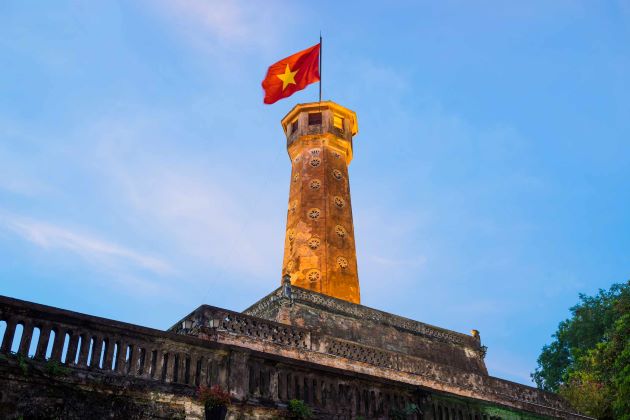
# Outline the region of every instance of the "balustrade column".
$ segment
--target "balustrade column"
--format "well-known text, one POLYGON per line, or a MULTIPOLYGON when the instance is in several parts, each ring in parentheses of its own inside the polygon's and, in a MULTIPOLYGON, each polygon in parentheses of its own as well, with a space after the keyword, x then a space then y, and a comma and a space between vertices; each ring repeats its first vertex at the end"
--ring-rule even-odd
POLYGON ((44 360, 46 356, 47 347, 52 329, 50 325, 42 325, 40 328, 40 334, 38 343, 36 349, 35 355, 35 359, 40 360, 44 360))
POLYGON ((136 376, 138 372, 138 368, 139 352, 140 348, 139 347, 136 343, 130 343, 130 357, 128 363, 128 371, 130 375, 136 376))
POLYGON ((301 383, 303 390, 303 398, 302 398, 306 403, 311 404, 312 404, 311 386, 310 379, 310 375, 306 374, 302 377, 301 382, 301 383))
POLYGON ((66 358, 66 364, 75 365, 76 356, 78 351, 79 336, 75 330, 71 334, 68 346, 66 358))
POLYGON ((144 350, 144 360, 141 377, 147 379, 151 378, 152 367, 153 359, 153 353, 150 349, 150 347, 145 347, 144 350))
POLYGON ((18 349, 18 354, 28 356, 28 353, 30 346, 34 327, 31 321, 26 321, 23 325, 23 331, 22 335, 18 349))
POLYGON ((225 389, 229 389, 229 371, 230 373, 229 367, 230 363, 229 354, 216 360, 215 359, 216 365, 216 373, 217 371, 216 380, 216 384, 218 384, 225 389))
POLYGON ((52 349, 51 354, 50 360, 58 362, 61 362, 62 353, 64 344, 65 336, 65 330, 60 328, 52 331, 55 331, 55 336, 52 349))
POLYGON ((172 352, 172 358, 173 356, 172 365, 172 382, 175 383, 179 383, 179 379, 181 374, 180 356, 179 353, 172 352))
POLYGON ((277 384, 277 388, 278 390, 276 398, 282 401, 283 400, 288 400, 288 396, 286 394, 286 374, 284 370, 284 368, 278 368, 277 370, 276 368, 277 384))
POLYGON ((246 382, 248 391, 248 395, 256 397, 261 397, 261 369, 260 365, 256 362, 249 361, 247 368, 249 375, 248 381, 246 382))
POLYGON ((159 349, 158 349, 156 353, 155 368, 151 373, 151 377, 158 380, 161 380, 162 375, 162 371, 163 359, 164 355, 163 350, 159 349))
POLYGON ((127 359, 127 349, 129 346, 129 341, 125 340, 120 340, 120 346, 118 350, 118 356, 116 359, 116 364, 118 368, 117 372, 126 375, 129 370, 129 362, 127 359))
POLYGON ((170 352, 165 355, 167 363, 165 367, 166 371, 165 382, 166 382, 170 383, 174 381, 175 365, 175 354, 172 352, 170 352))
POLYGON ((189 376, 189 380, 188 384, 191 385, 195 386, 199 385, 197 382, 197 364, 200 359, 199 355, 193 353, 193 354, 190 355, 189 376))
POLYGON ((248 364, 249 354, 241 351, 234 351, 230 353, 228 364, 229 362, 229 371, 228 384, 231 394, 237 399, 241 401, 247 399, 249 384, 249 369, 248 364))
POLYGON ((185 366, 186 354, 182 353, 178 353, 178 361, 177 378, 174 378, 174 382, 179 383, 185 383, 185 366))
POLYGON ((139 344, 136 345, 137 354, 135 366, 135 375, 141 377, 145 376, 146 372, 145 373, 147 362, 147 351, 145 347, 143 347, 139 344))
POLYGON ((320 381, 316 378, 312 378, 311 382, 312 386, 312 396, 314 405, 321 405, 321 390, 320 381))
POLYGON ((199 383, 196 385, 207 385, 208 358, 206 357, 200 357, 199 374, 199 383))
POLYGON ((89 333, 81 333, 81 347, 79 351, 79 356, 78 365, 82 367, 88 367, 88 359, 91 343, 91 337, 89 333))
POLYGON ((11 319, 6 321, 7 325, 6 328, 0 349, 1 353, 10 353, 17 323, 17 322, 11 319))
POLYGON ((115 359, 113 363, 112 370, 118 373, 123 373, 123 368, 125 365, 125 360, 124 341, 119 340, 114 342, 113 348, 116 354, 114 355, 115 359))
POLYGON ((148 347, 144 347, 144 358, 141 377, 145 379, 149 379, 152 377, 153 359, 153 351, 151 351, 148 347))
POLYGON ((94 336, 94 341, 92 349, 92 353, 90 363, 90 368, 100 368, 100 362, 103 342, 101 336, 94 336))
POLYGON ((112 369, 113 354, 115 345, 113 340, 108 338, 109 339, 105 339, 105 352, 103 360, 103 364, 102 369, 104 370, 108 370, 108 371, 112 369))
POLYGON ((279 375, 277 367, 273 367, 272 369, 271 367, 269 389, 271 399, 275 401, 279 400, 278 396, 279 392, 278 393, 279 385, 279 375))

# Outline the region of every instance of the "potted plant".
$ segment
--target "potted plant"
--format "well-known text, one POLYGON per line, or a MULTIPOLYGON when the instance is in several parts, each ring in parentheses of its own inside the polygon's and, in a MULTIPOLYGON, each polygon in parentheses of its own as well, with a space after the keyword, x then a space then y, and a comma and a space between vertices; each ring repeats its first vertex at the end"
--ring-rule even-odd
POLYGON ((211 387, 201 385, 197 391, 198 399, 204 404, 206 420, 224 420, 227 413, 227 408, 231 403, 231 399, 229 393, 221 388, 218 384, 211 387))

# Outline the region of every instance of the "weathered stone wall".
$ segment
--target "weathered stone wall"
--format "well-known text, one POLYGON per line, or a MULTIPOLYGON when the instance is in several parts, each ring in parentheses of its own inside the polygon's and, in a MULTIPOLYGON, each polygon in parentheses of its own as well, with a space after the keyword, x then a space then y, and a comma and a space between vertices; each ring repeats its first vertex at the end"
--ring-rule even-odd
POLYGON ((480 341, 474 337, 446 330, 349 302, 305 290, 292 286, 290 299, 283 296, 283 289, 279 289, 245 311, 245 313, 283 323, 307 328, 318 335, 334 337, 382 350, 399 353, 420 358, 435 363, 454 367, 460 370, 488 375, 483 358, 483 351, 480 341))
MULTIPOLYGON (((326 367, 336 369, 345 374, 353 373, 416 387, 437 394, 448 394, 545 416, 570 418, 578 417, 559 396, 536 389, 474 372, 464 371, 450 365, 435 363, 422 358, 376 348, 326 335, 319 334, 307 328, 283 324, 203 305, 171 329, 182 334, 198 336, 204 340, 242 346, 269 355, 277 355, 310 364, 318 368, 326 367)), ((454 335, 444 333, 440 339, 459 338, 454 335)), ((286 296, 290 305, 295 305, 297 300, 286 296)), ((264 311, 271 310, 274 304, 264 305, 264 311)), ((297 287, 288 292, 292 296, 297 287)), ((301 293, 314 294, 302 289, 301 293)))
POLYGON ((25 361, 17 358, 3 359, 0 370, 0 419, 16 419, 21 417, 25 419, 55 419, 80 420, 88 418, 99 419, 103 418, 128 419, 169 419, 202 418, 203 408, 193 400, 189 389, 177 389, 173 386, 165 386, 141 380, 128 380, 96 374, 82 374, 76 371, 52 370, 47 363, 30 360, 25 361))
MULTIPOLYGON (((201 418, 203 411, 194 398, 196 386, 218 384, 229 391, 233 399, 230 418, 274 418, 286 412, 286 403, 293 398, 304 400, 313 407, 318 418, 350 418, 360 413, 369 418, 383 417, 390 409, 415 400, 415 388, 358 376, 353 373, 318 369, 308 363, 244 349, 247 339, 240 341, 241 346, 223 344, 185 335, 160 331, 7 298, 0 297, 0 321, 7 322, 0 349, 0 413, 3 418, 192 418, 201 418), (385 399, 377 405, 361 400, 367 395, 385 399), (15 335, 19 325, 23 333, 15 335)), ((287 335, 285 345, 304 346, 308 344, 303 335, 287 335)), ((229 316, 222 315, 222 322, 230 323, 229 316)))
POLYGON ((204 411, 194 397, 197 386, 218 384, 229 392, 233 402, 228 419, 269 419, 284 416, 289 399, 300 399, 310 405, 318 419, 390 419, 393 412, 415 403, 423 413, 411 415, 407 419, 443 420, 447 411, 469 420, 548 417, 579 418, 550 393, 545 400, 531 388, 505 382, 485 382, 469 389, 458 388, 457 382, 463 380, 455 371, 441 383, 429 381, 401 365, 398 370, 379 366, 379 360, 365 358, 368 347, 356 354, 336 355, 330 352, 330 337, 317 335, 306 329, 272 322, 226 310, 204 306, 185 318, 170 333, 12 299, 0 296, 0 322, 7 323, 0 347, 0 418, 117 418, 124 419, 173 418, 201 419, 204 411))

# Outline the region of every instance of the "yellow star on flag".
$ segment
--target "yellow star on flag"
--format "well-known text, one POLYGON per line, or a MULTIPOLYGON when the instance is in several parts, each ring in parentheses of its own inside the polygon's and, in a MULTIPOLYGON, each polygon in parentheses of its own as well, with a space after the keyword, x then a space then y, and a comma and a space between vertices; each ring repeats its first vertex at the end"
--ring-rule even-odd
POLYGON ((299 69, 295 71, 291 72, 289 65, 287 64, 285 69, 285 73, 276 75, 281 81, 282 79, 283 85, 282 90, 283 90, 290 84, 296 84, 295 80, 295 76, 299 70, 299 69))

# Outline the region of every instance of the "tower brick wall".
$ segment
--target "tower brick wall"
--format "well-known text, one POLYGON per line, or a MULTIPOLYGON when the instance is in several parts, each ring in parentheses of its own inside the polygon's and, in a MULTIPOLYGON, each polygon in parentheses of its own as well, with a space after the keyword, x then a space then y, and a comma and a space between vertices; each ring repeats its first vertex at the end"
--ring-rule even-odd
POLYGON ((352 159, 352 140, 357 131, 356 113, 328 101, 297 105, 282 121, 287 139, 287 148, 292 164, 283 265, 283 275, 289 274, 293 285, 355 303, 360 303, 360 295, 348 171, 348 166, 352 159))

